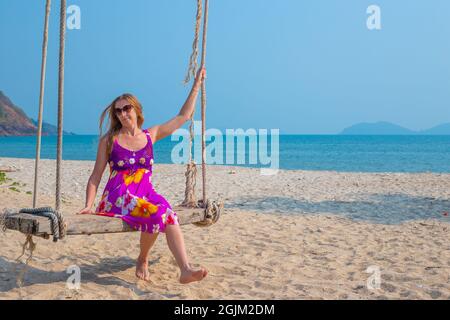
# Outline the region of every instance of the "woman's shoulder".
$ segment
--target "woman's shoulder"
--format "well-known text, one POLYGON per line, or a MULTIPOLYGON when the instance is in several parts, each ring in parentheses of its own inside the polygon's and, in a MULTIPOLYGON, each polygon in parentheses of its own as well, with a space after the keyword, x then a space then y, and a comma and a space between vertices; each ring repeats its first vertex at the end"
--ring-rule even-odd
POLYGON ((108 142, 110 138, 110 134, 109 133, 105 133, 105 134, 101 136, 99 140, 99 144, 105 144, 105 146, 108 142))
POLYGON ((99 149, 110 150, 111 150, 112 147, 117 138, 117 136, 113 135, 109 134, 111 133, 107 133, 100 137, 99 142, 99 149))

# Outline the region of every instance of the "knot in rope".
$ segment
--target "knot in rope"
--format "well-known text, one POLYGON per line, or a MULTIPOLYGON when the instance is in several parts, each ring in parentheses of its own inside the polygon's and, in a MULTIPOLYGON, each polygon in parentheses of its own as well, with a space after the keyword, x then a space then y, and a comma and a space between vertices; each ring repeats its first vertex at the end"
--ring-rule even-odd
POLYGON ((223 202, 221 201, 217 201, 207 200, 206 204, 206 208, 204 205, 202 200, 199 200, 199 206, 204 208, 205 212, 204 219, 201 221, 194 223, 196 226, 203 227, 209 226, 217 222, 223 209, 223 202))
POLYGON ((19 211, 21 213, 25 213, 40 216, 46 217, 50 220, 53 237, 53 241, 56 242, 60 239, 64 238, 66 234, 66 225, 62 215, 57 211, 54 210, 50 207, 42 207, 40 208, 24 208, 19 211))

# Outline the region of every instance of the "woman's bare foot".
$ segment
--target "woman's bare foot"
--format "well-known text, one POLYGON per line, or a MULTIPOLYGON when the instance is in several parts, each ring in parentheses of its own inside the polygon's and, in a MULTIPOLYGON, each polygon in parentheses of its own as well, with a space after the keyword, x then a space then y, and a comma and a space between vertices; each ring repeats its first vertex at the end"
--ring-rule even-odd
POLYGON ((137 259, 136 268, 136 277, 143 280, 148 281, 150 280, 150 274, 148 268, 148 262, 145 258, 145 260, 143 260, 139 258, 137 259))
POLYGON ((206 277, 208 273, 208 272, 205 268, 201 267, 199 270, 195 270, 190 267, 188 267, 181 270, 180 280, 180 283, 185 284, 196 281, 200 281, 206 277))

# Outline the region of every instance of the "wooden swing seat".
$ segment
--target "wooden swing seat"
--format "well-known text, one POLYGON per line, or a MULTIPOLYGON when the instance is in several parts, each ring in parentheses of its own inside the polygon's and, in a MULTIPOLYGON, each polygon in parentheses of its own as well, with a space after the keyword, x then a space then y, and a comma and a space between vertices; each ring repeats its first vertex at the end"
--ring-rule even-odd
MULTIPOLYGON (((120 218, 108 217, 99 215, 87 214, 82 215, 74 214, 69 215, 64 214, 66 226, 66 235, 81 235, 104 234, 130 232, 137 231, 124 222, 120 218)), ((20 209, 5 209, 7 215, 4 222, 6 229, 18 231, 23 233, 48 239, 52 234, 51 224, 48 218, 25 213, 19 213, 20 209)), ((198 226, 209 226, 217 221, 223 208, 223 203, 219 202, 217 208, 219 209, 211 215, 205 207, 191 208, 179 206, 172 207, 178 216, 180 225, 194 224, 198 226)))

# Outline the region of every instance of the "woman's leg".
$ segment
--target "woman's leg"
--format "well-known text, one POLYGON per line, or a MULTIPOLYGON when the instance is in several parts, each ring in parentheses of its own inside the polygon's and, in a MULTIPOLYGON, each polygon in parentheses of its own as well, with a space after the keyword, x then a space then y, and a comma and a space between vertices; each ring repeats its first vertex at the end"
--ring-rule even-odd
POLYGON ((148 255, 151 248, 154 244, 157 238, 158 233, 154 233, 152 234, 144 232, 141 232, 140 243, 140 253, 136 265, 136 276, 141 279, 145 280, 149 280, 150 275, 148 269, 148 255))
POLYGON ((169 248, 174 256, 179 267, 181 272, 180 279, 180 283, 187 283, 202 280, 207 274, 207 270, 202 267, 201 269, 197 270, 192 269, 189 263, 187 255, 185 248, 184 239, 179 225, 167 225, 165 230, 166 236, 167 241, 169 248))

